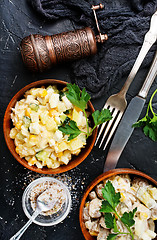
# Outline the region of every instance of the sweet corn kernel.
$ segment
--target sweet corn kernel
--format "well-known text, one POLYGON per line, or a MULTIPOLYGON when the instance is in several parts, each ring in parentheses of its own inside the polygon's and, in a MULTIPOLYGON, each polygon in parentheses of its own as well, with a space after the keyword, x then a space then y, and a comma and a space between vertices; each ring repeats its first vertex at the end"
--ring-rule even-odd
POLYGON ((97 232, 93 231, 89 231, 90 235, 93 236, 97 236, 99 234, 97 232))
POLYGON ((52 116, 56 116, 58 113, 55 109, 51 109, 49 112, 49 116, 52 117, 52 116))
POLYGON ((19 147, 16 147, 15 150, 18 155, 19 153, 19 147))
POLYGON ((30 117, 31 111, 30 107, 29 109, 28 107, 25 112, 25 116, 30 117))
POLYGON ((19 131, 21 129, 22 123, 18 122, 17 122, 15 126, 19 131))
POLYGON ((61 152, 57 153, 55 153, 56 157, 61 158, 59 157, 63 156, 63 153, 61 152))
POLYGON ((147 219, 148 218, 148 214, 147 214, 144 212, 140 212, 140 218, 143 219, 147 219))
POLYGON ((38 160, 34 157, 30 158, 28 162, 30 165, 34 165, 37 161, 38 160))
POLYGON ((30 135, 29 139, 32 141, 36 141, 36 136, 34 135, 30 135))
POLYGON ((41 93, 39 93, 41 97, 45 97, 47 94, 47 92, 45 88, 41 93))
POLYGON ((88 201, 85 205, 85 207, 89 207, 89 203, 88 201))
POLYGON ((120 195, 121 193, 121 197, 120 200, 122 202, 124 202, 126 198, 124 194, 121 192, 120 195))
POLYGON ((79 107, 75 106, 75 110, 78 112, 82 111, 79 107))
POLYGON ((68 118, 72 119, 72 113, 68 114, 67 117, 70 117, 68 118))

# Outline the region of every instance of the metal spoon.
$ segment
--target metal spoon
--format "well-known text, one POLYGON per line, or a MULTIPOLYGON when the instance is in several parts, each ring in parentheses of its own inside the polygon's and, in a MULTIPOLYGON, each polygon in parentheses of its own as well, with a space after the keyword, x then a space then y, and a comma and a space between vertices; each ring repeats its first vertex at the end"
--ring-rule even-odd
POLYGON ((47 211, 53 208, 56 203, 58 199, 54 198, 52 198, 50 194, 49 189, 46 189, 43 193, 38 196, 37 201, 37 206, 35 211, 29 221, 17 232, 14 236, 9 239, 12 240, 19 240, 23 234, 33 221, 42 211, 47 211))

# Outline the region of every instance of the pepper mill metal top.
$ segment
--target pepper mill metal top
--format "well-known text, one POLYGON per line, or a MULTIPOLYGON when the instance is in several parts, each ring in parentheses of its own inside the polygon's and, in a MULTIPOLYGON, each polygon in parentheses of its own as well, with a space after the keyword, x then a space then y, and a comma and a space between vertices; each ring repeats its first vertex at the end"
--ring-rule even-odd
POLYGON ((36 34, 25 37, 22 41, 20 47, 23 60, 28 69, 34 72, 38 71, 42 72, 61 62, 83 58, 97 53, 97 47, 96 42, 100 42, 102 43, 108 39, 107 34, 101 34, 95 10, 104 8, 102 4, 98 4, 100 5, 92 6, 92 8, 96 22, 97 28, 100 35, 96 36, 91 28, 87 27, 83 29, 72 31, 62 33, 54 35, 48 36, 44 36, 36 34))

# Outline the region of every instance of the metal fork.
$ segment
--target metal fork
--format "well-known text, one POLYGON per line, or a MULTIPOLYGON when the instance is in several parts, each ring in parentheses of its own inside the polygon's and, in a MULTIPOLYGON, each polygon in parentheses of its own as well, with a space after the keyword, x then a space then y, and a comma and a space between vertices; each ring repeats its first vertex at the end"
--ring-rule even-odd
POLYGON ((151 18, 150 28, 148 32, 145 34, 144 41, 138 56, 128 77, 125 83, 120 91, 116 94, 110 96, 107 101, 103 108, 108 109, 110 110, 112 114, 112 118, 109 122, 103 123, 100 129, 98 136, 96 140, 95 145, 96 146, 100 137, 101 136, 104 129, 106 127, 100 143, 99 148, 101 147, 106 137, 107 137, 103 150, 105 150, 105 149, 111 138, 118 125, 127 106, 126 95, 127 92, 130 86, 145 57, 147 53, 153 44, 156 42, 157 38, 157 27, 156 29, 157 23, 157 11, 156 11, 151 18))

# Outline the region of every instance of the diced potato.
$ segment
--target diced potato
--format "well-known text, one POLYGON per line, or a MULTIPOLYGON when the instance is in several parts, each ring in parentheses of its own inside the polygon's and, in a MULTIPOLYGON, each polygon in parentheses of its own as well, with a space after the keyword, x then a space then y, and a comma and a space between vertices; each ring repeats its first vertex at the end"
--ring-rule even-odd
POLYGON ((39 102, 40 103, 43 105, 46 105, 47 101, 48 103, 48 98, 46 97, 42 98, 44 97, 39 97, 38 95, 37 99, 39 102))
POLYGON ((83 142, 77 137, 71 140, 70 141, 68 144, 69 145, 69 149, 72 151, 74 151, 78 149, 83 147, 83 142))
POLYGON ((31 121, 31 122, 35 122, 33 123, 38 122, 39 122, 39 114, 38 113, 33 111, 30 115, 31 121))
POLYGON ((16 136, 18 132, 16 129, 17 128, 12 128, 10 132, 10 138, 15 139, 16 136))
POLYGON ((139 200, 143 203, 150 209, 154 207, 155 207, 156 203, 155 201, 151 196, 146 190, 144 187, 140 187, 137 191, 137 194, 136 195, 139 200))
POLYGON ((59 161, 48 158, 46 162, 49 169, 50 168, 55 169, 59 167, 60 165, 59 161))
POLYGON ((53 138, 49 140, 49 143, 50 147, 56 146, 55 145, 55 140, 53 138))
POLYGON ((31 121, 30 117, 26 116, 24 116, 23 119, 23 127, 24 125, 27 129, 30 125, 31 121))
POLYGON ((59 102, 57 106, 57 109, 59 113, 61 113, 65 111, 66 111, 66 107, 64 103, 65 102, 59 102))
POLYGON ((142 235, 143 231, 144 233, 147 227, 147 220, 145 219, 141 219, 141 220, 137 218, 135 220, 135 226, 134 224, 135 230, 135 234, 136 236, 141 237, 141 233, 142 235))
POLYGON ((152 188, 148 188, 149 195, 150 194, 153 198, 155 200, 157 200, 157 188, 153 187, 152 188))
POLYGON ((37 164, 37 160, 34 156, 28 160, 28 164, 31 166, 35 164, 36 162, 37 164))
POLYGON ((42 124, 45 125, 46 125, 47 120, 49 116, 48 115, 48 111, 44 110, 46 111, 41 112, 39 116, 42 124))
POLYGON ((71 154, 77 155, 81 152, 81 148, 77 149, 72 151, 71 149, 71 154))
POLYGON ((21 133, 26 137, 29 137, 30 133, 29 134, 28 128, 23 125, 22 125, 21 129, 21 133))
POLYGON ((57 125, 60 125, 61 124, 61 120, 59 116, 55 116, 54 119, 57 125))
POLYGON ((62 164, 66 164, 67 165, 68 164, 70 159, 71 159, 71 153, 69 157, 69 155, 65 153, 65 154, 62 155, 59 159, 59 160, 61 163, 62 164))
POLYGON ((64 103, 67 109, 71 109, 73 106, 71 102, 70 102, 66 96, 64 96, 63 95, 62 100, 64 103))
POLYGON ((61 141, 58 145, 58 150, 59 152, 63 152, 63 151, 68 149, 69 148, 68 144, 64 141, 62 143, 61 141))
POLYGON ((77 123, 79 118, 79 112, 75 109, 77 108, 74 108, 72 114, 72 118, 71 119, 77 123))
POLYGON ((39 123, 35 123, 37 122, 33 123, 30 123, 30 125, 29 129, 31 134, 39 134, 40 132, 40 127, 39 123))
POLYGON ((51 95, 49 99, 50 108, 56 108, 59 102, 59 94, 54 94, 56 93, 52 94, 51 95))
POLYGON ((58 142, 61 142, 63 137, 63 133, 61 131, 57 130, 54 134, 54 140, 58 142))
POLYGON ((150 230, 147 230, 141 234, 141 239, 146 240, 150 240, 155 238, 156 237, 156 233, 155 233, 150 230))
POLYGON ((53 151, 50 156, 50 158, 54 160, 55 161, 57 159, 56 154, 55 155, 53 151))
POLYGON ((19 141, 24 142, 24 138, 25 138, 23 134, 20 132, 18 133, 17 133, 16 137, 19 141))
POLYGON ((48 117, 46 121, 46 129, 49 131, 55 131, 57 129, 57 125, 53 118, 48 117))
POLYGON ((36 165, 38 168, 42 168, 44 166, 38 161, 37 160, 36 165))
POLYGON ((33 88, 31 89, 24 94, 27 95, 29 94, 35 96, 33 97, 37 97, 39 90, 38 88, 33 88))

